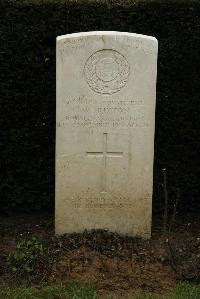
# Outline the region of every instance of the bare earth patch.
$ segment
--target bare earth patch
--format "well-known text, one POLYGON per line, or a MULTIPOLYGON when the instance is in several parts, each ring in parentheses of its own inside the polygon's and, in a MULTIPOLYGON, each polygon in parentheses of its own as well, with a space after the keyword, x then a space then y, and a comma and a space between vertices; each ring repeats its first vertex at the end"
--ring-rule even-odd
POLYGON ((24 281, 36 286, 44 282, 49 284, 73 282, 90 283, 96 286, 97 290, 101 292, 115 291, 146 291, 161 294, 172 288, 179 281, 187 281, 199 283, 200 279, 200 225, 197 218, 193 215, 189 215, 182 218, 178 218, 174 226, 177 229, 168 235, 163 235, 159 228, 159 224, 155 225, 151 240, 142 240, 138 238, 122 237, 117 234, 104 231, 85 232, 82 234, 71 234, 60 237, 55 237, 53 230, 53 215, 20 215, 4 218, 0 217, 0 283, 6 283, 11 284, 16 280, 17 282, 24 281), (17 242, 33 235, 37 236, 41 241, 45 249, 45 254, 53 254, 56 256, 51 264, 46 265, 44 260, 37 260, 36 271, 28 277, 21 277, 11 273, 6 261, 9 252, 15 249, 17 242))

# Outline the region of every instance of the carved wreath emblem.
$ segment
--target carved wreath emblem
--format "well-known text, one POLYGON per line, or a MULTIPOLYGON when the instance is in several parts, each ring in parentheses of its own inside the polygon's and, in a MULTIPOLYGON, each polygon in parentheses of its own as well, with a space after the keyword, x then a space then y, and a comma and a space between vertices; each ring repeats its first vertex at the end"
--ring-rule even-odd
POLYGON ((129 73, 129 65, 125 57, 117 51, 109 49, 100 50, 91 55, 86 62, 84 70, 86 80, 91 89, 97 93, 110 95, 119 91, 123 87, 124 87, 127 81, 129 73))

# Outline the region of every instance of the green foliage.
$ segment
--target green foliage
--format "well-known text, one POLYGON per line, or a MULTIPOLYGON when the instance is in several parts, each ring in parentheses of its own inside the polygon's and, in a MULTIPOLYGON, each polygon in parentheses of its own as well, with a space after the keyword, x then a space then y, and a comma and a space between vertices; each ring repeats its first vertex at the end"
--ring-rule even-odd
POLYGON ((43 256, 44 251, 42 243, 35 237, 34 236, 30 239, 28 239, 22 240, 18 242, 15 250, 9 253, 7 260, 8 264, 13 272, 28 273, 32 273, 34 272, 37 261, 43 256))
POLYGON ((16 249, 9 254, 7 260, 9 266, 14 273, 19 273, 24 274, 33 273, 35 269, 36 262, 43 256, 44 251, 42 243, 35 237, 34 236, 30 239, 26 239, 21 241, 17 243, 16 249))
POLYGON ((37 237, 34 236, 21 240, 17 243, 15 250, 10 252, 7 258, 7 262, 9 269, 14 275, 15 279, 22 277, 31 281, 35 279, 42 279, 43 275, 50 269, 52 265, 55 261, 59 254, 59 250, 53 249, 55 248, 50 248, 43 243, 37 238, 37 237))

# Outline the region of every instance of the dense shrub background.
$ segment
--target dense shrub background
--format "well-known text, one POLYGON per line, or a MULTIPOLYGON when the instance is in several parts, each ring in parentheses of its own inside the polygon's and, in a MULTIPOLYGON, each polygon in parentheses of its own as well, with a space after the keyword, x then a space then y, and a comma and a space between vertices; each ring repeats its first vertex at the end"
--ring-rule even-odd
POLYGON ((159 49, 156 124, 155 149, 154 194, 154 210, 159 210, 162 205, 163 197, 161 184, 162 180, 162 168, 167 168, 169 183, 170 198, 174 199, 176 187, 180 187, 181 191, 182 208, 195 210, 199 207, 200 147, 200 124, 199 120, 200 102, 200 1, 155 1, 95 1, 11 0, 0 0, 0 56, 1 70, 0 74, 1 90, 0 106, 2 111, 0 131, 1 162, 0 203, 1 211, 24 209, 31 211, 35 209, 50 208, 54 206, 55 105, 55 44, 56 36, 74 32, 100 30, 112 30, 133 32, 155 36, 159 41, 159 49))

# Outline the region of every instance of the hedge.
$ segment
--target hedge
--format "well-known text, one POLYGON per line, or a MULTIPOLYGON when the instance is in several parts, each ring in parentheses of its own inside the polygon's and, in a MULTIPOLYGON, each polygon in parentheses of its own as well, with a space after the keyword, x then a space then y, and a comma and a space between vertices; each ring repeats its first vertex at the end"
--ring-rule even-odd
POLYGON ((199 161, 200 145, 200 124, 199 120, 200 106, 200 1, 120 1, 92 1, 16 0, 5 0, 0 2, 0 34, 1 38, 0 51, 1 70, 0 75, 2 96, 0 102, 2 114, 0 136, 1 158, 0 207, 3 212, 7 211, 49 209, 54 208, 55 152, 55 43, 56 36, 75 32, 101 30, 111 30, 132 32, 155 36, 159 42, 156 122, 154 180, 154 211, 158 211, 163 207, 162 168, 167 168, 169 197, 171 201, 175 199, 177 187, 181 192, 181 208, 186 211, 199 209, 199 201, 200 189, 199 185, 200 169, 199 161))

